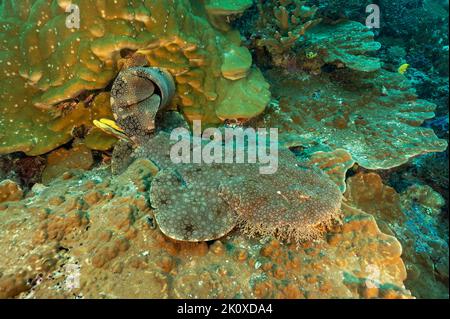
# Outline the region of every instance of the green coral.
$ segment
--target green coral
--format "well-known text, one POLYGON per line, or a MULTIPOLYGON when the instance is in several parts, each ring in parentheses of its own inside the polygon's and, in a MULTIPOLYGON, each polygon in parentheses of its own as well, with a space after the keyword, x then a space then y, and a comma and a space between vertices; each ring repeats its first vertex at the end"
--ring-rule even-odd
POLYGON ((435 105, 427 101, 418 99, 409 82, 403 75, 382 70, 374 72, 356 72, 347 68, 337 70, 329 74, 313 75, 302 73, 280 79, 280 70, 275 69, 265 74, 273 85, 272 89, 275 99, 266 113, 256 122, 258 127, 275 127, 279 129, 279 140, 284 146, 311 148, 310 152, 314 150, 329 152, 338 149, 345 149, 359 165, 369 169, 388 169, 405 163, 411 158, 423 153, 443 151, 447 148, 447 141, 438 138, 432 130, 421 126, 426 119, 433 118, 435 105))
POLYGON ((346 67, 355 70, 365 72, 372 72, 381 69, 381 63, 378 58, 366 55, 378 50, 382 47, 379 42, 374 41, 374 33, 360 23, 352 21, 345 21, 334 25, 321 24, 309 30, 309 38, 305 45, 307 51, 317 52, 323 62, 318 65, 317 69, 324 64, 333 64, 342 67, 346 67))
POLYGON ((231 20, 242 14, 245 10, 252 6, 253 2, 252 0, 205 0, 205 8, 207 12, 210 22, 218 29, 224 31, 228 31, 231 29, 230 24, 231 20))
MULTIPOLYGON (((200 119, 206 124, 219 124, 222 117, 233 119, 234 113, 228 114, 221 105, 228 87, 235 85, 248 86, 247 75, 258 71, 250 71, 248 54, 242 46, 239 33, 235 31, 222 32, 213 27, 208 19, 204 3, 185 0, 169 1, 164 0, 139 2, 135 1, 117 0, 112 7, 105 0, 85 1, 80 0, 70 2, 79 6, 81 17, 80 29, 70 29, 66 27, 68 1, 26 1, 19 4, 11 0, 2 1, 0 13, 0 62, 2 69, 0 80, 1 115, 0 120, 0 153, 23 151, 30 155, 45 153, 69 141, 72 137, 65 123, 69 122, 79 126, 79 113, 62 111, 68 105, 73 106, 74 102, 85 102, 80 98, 89 92, 105 89, 119 71, 118 62, 130 52, 138 51, 145 55, 150 65, 167 68, 174 76, 177 87, 177 95, 174 104, 180 108, 189 120, 200 119), (245 58, 236 67, 234 56, 245 58), (217 108, 221 110, 219 119, 216 113, 217 108), (67 114, 73 114, 74 118, 70 120, 67 114), (65 127, 61 132, 55 127, 65 127)), ((265 90, 260 95, 248 96, 252 110, 245 112, 245 116, 252 117, 262 113, 269 99, 267 85, 263 77, 259 77, 259 85, 265 90)), ((98 141, 101 149, 107 147, 105 141, 98 141)), ((89 141, 98 139, 93 137, 89 141)))
POLYGON ((254 45, 257 50, 265 49, 269 53, 273 63, 278 66, 285 64, 286 57, 294 53, 295 47, 307 37, 307 32, 313 27, 321 22, 321 19, 315 17, 317 7, 310 7, 306 5, 306 1, 292 0, 281 0, 279 1, 260 1, 257 3, 258 15, 258 19, 255 24, 256 30, 254 30, 254 45))

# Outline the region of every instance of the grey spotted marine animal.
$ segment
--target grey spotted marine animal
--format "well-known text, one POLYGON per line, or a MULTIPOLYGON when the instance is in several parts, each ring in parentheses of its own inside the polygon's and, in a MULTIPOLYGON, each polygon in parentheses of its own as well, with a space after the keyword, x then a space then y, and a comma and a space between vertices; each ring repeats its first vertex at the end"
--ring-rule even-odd
POLYGON ((338 187, 326 174, 298 161, 294 154, 287 149, 280 149, 277 174, 267 175, 259 175, 259 164, 174 164, 170 159, 170 150, 173 142, 165 128, 183 126, 188 127, 181 114, 166 109, 175 93, 175 83, 169 72, 160 68, 138 66, 125 69, 120 72, 112 87, 111 96, 112 108, 118 127, 111 126, 109 131, 120 138, 113 151, 112 170, 114 174, 122 174, 135 159, 144 158, 150 160, 160 170, 152 179, 150 189, 150 200, 158 226, 165 235, 175 240, 194 242, 214 240, 223 237, 236 228, 251 236, 272 236, 289 241, 300 242, 318 237, 326 226, 339 216, 342 195, 338 187))

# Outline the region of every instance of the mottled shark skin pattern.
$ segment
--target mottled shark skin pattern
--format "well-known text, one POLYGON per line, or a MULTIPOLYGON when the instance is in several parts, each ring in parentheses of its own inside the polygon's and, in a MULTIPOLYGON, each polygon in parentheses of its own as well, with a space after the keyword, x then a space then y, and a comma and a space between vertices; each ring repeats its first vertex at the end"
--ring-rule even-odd
POLYGON ((159 130, 139 145, 123 140, 119 142, 114 150, 112 161, 113 174, 122 174, 133 161, 148 159, 159 171, 152 178, 149 194, 150 203, 155 213, 155 218, 159 228, 167 237, 180 241, 192 242, 209 241, 224 237, 237 226, 248 236, 272 236, 291 242, 301 242, 319 237, 323 232, 340 214, 340 207, 342 196, 340 189, 327 175, 305 163, 301 163, 289 149, 279 149, 279 167, 277 173, 265 176, 259 173, 259 163, 211 164, 174 164, 170 157, 170 151, 175 141, 171 140, 169 133, 159 130))
POLYGON ((122 138, 114 149, 112 161, 112 170, 115 175, 124 172, 133 161, 140 159, 149 159, 159 171, 153 176, 149 196, 158 226, 166 236, 179 241, 195 242, 215 240, 226 235, 239 225, 248 236, 263 235, 272 235, 284 240, 299 242, 316 238, 322 233, 322 229, 331 223, 339 214, 342 195, 338 187, 327 175, 310 167, 301 167, 293 154, 287 149, 280 150, 278 158, 280 166, 276 174, 264 177, 259 174, 259 163, 237 164, 236 159, 230 164, 219 163, 207 164, 181 163, 177 165, 171 161, 171 148, 175 143, 166 130, 165 115, 172 118, 169 122, 182 123, 173 112, 165 112, 164 108, 170 101, 174 94, 175 87, 170 75, 159 69, 138 66, 128 68, 120 72, 112 87, 111 98, 112 109, 118 125, 126 138, 122 138))
POLYGON ((113 84, 111 92, 111 107, 117 122, 124 130, 126 135, 130 137, 134 142, 139 143, 139 139, 144 139, 152 134, 155 130, 155 120, 158 112, 168 105, 175 93, 175 84, 173 78, 170 73, 162 69, 153 67, 131 67, 121 71, 113 84))

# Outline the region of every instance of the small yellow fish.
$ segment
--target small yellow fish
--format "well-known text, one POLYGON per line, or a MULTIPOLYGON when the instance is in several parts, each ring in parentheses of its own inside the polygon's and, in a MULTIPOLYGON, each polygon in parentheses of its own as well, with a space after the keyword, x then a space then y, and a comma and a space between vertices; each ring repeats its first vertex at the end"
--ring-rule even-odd
POLYGON ((124 130, 118 126, 116 122, 112 120, 108 119, 102 119, 98 120, 94 120, 93 123, 94 125, 103 131, 107 133, 117 137, 121 139, 129 140, 129 138, 124 134, 124 130))
POLYGON ((403 74, 405 73, 410 65, 406 63, 402 64, 398 69, 398 73, 403 74))

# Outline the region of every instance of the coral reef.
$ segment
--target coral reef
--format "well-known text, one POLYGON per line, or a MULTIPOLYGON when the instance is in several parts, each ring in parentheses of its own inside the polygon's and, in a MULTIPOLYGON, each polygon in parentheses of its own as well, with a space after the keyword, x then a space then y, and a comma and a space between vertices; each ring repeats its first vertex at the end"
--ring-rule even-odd
MULTIPOLYGON (((220 32, 209 23, 203 3, 184 0, 172 1, 132 2, 121 0, 110 6, 104 1, 71 1, 77 6, 82 16, 79 29, 67 27, 66 1, 51 1, 50 5, 40 1, 28 1, 19 5, 14 0, 2 1, 0 21, 1 34, 0 61, 2 68, 0 83, 0 95, 2 102, 0 125, 1 136, 0 153, 23 151, 30 155, 44 154, 71 140, 71 130, 81 125, 78 115, 85 112, 84 96, 105 89, 118 72, 118 61, 137 50, 144 55, 151 66, 167 68, 174 77, 177 85, 176 103, 189 119, 201 119, 208 124, 221 123, 215 110, 220 109, 220 118, 245 120, 262 112, 269 100, 270 94, 266 82, 258 69, 246 65, 248 76, 234 81, 221 75, 222 64, 227 69, 234 55, 241 56, 246 48, 240 48, 240 37, 237 31, 220 32), (244 97, 248 103, 249 110, 228 113, 221 105, 244 97), (76 104, 75 112, 65 112, 76 104)), ((212 8, 219 2, 211 1, 207 4, 212 8)), ((93 140, 102 141, 97 135, 93 140)))
MULTIPOLYGON (((0 0, 0 276, 0 298, 441 298, 449 298, 448 159, 448 3, 440 0, 381 0, 383 27, 367 29, 365 1, 318 0, 172 0, 136 1, 74 0, 28 1, 0 0), (175 163, 170 156, 175 142, 169 133, 181 126, 191 154, 216 139, 215 134, 197 140, 195 121, 202 120, 202 129, 216 127, 220 133, 227 129, 278 128, 277 156, 276 174, 261 174, 262 163, 240 163, 234 153, 232 161, 205 163, 175 163)), ((227 142, 212 143, 222 149, 227 142)))
MULTIPOLYGON (((381 69, 381 64, 378 58, 367 56, 371 53, 380 49, 381 43, 374 41, 374 34, 365 25, 352 21, 345 21, 334 25, 321 24, 311 29, 308 34, 308 39, 304 45, 304 52, 313 52, 321 62, 312 71, 316 73, 320 72, 320 67, 326 64, 332 64, 338 67, 346 67, 353 70, 365 72, 372 72, 381 69)), ((312 62, 304 63, 304 68, 308 68, 308 64, 315 65, 312 62)), ((305 58, 314 59, 316 57, 307 56, 305 58)))
POLYGON ((256 51, 256 56, 265 61, 265 52, 269 53, 272 63, 277 66, 285 65, 288 58, 294 53, 300 41, 305 39, 308 30, 319 23, 321 19, 315 18, 316 7, 309 7, 305 5, 306 1, 293 0, 265 1, 259 0, 256 5, 257 13, 253 14, 255 21, 242 27, 244 33, 251 43, 250 48, 256 51))
POLYGON ((347 184, 347 190, 345 196, 350 204, 373 215, 377 220, 381 230, 386 233, 394 235, 401 242, 403 249, 402 257, 405 263, 408 274, 405 284, 407 288, 411 290, 415 296, 425 298, 448 298, 448 256, 449 252, 448 239, 448 231, 443 224, 439 213, 444 201, 440 195, 428 187, 412 186, 399 195, 393 188, 383 184, 380 176, 375 173, 360 173, 348 179, 347 184))
POLYGON ((47 184, 53 179, 62 175, 71 169, 87 170, 91 168, 93 164, 93 157, 90 149, 83 144, 75 145, 75 146, 68 150, 61 148, 54 151, 49 154, 47 160, 47 164, 42 174, 42 183, 47 184))
POLYGON ((97 168, 87 172, 73 171, 51 182, 48 187, 36 187, 23 201, 0 204, 0 222, 3 226, 0 236, 0 297, 43 298, 254 298, 411 298, 410 292, 403 287, 406 273, 401 257, 401 246, 395 238, 380 232, 373 217, 360 210, 344 205, 342 226, 334 226, 324 239, 304 243, 300 246, 284 243, 268 237, 261 241, 249 239, 236 230, 211 244, 176 242, 165 237, 155 225, 154 212, 148 201, 150 183, 155 173, 154 165, 147 160, 138 160, 121 175, 113 178, 106 167, 97 168))
POLYGON ((273 85, 272 89, 275 100, 255 125, 263 127, 279 127, 280 139, 287 147, 302 146, 324 151, 330 151, 340 148, 346 150, 359 165, 371 169, 387 169, 406 163, 410 158, 423 153, 441 151, 447 149, 447 142, 437 138, 432 130, 420 126, 424 120, 433 117, 435 105, 427 101, 418 99, 408 82, 402 75, 388 72, 383 70, 367 73, 354 73, 346 68, 317 76, 304 73, 279 78, 279 70, 267 71, 267 77, 273 85))

